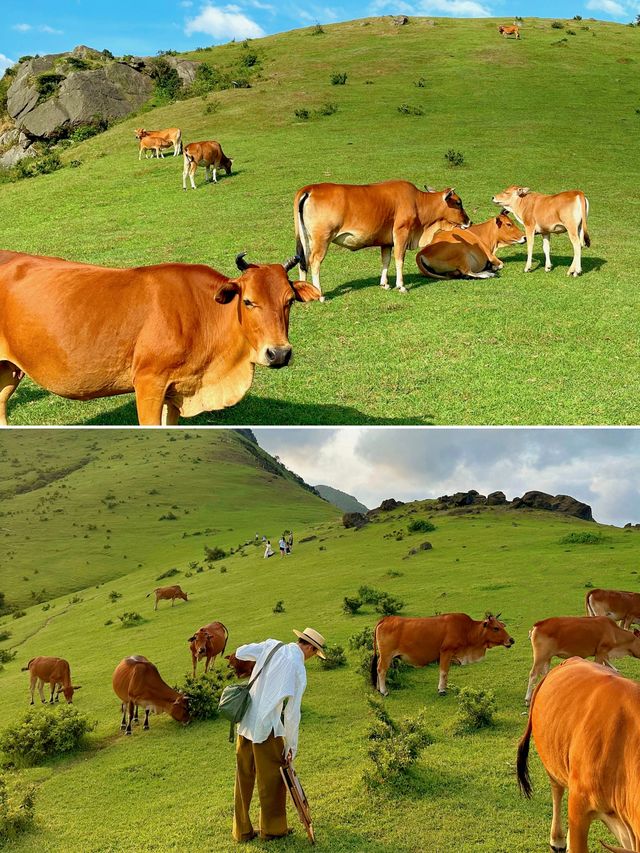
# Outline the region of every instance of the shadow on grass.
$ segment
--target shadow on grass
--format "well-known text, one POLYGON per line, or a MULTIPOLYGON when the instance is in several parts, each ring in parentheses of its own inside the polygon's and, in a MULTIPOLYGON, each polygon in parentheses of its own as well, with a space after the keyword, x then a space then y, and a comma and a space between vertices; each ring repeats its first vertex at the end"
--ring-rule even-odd
MULTIPOLYGON (((607 263, 606 259, 587 255, 583 255, 581 260, 583 275, 590 272, 598 271, 607 263)), ((553 270, 568 270, 573 260, 573 254, 554 254, 552 245, 551 259, 553 270)), ((519 252, 506 259, 505 268, 502 273, 506 272, 510 264, 516 262, 520 262, 523 266, 527 258, 526 252, 519 252)), ((534 265, 532 269, 533 272, 540 269, 544 270, 544 254, 534 253, 533 258, 534 265)))
MULTIPOLYGON (((331 290, 326 290, 325 293, 326 300, 329 301, 350 292, 365 289, 380 288, 380 278, 377 276, 348 281, 341 284, 331 290)), ((417 274, 405 274, 404 279, 405 285, 409 291, 418 289, 419 287, 431 285, 439 282, 416 273, 417 274)), ((390 295, 395 292, 395 278, 390 275, 390 289, 386 292, 390 295)), ((398 294, 404 298, 409 294, 398 294)))

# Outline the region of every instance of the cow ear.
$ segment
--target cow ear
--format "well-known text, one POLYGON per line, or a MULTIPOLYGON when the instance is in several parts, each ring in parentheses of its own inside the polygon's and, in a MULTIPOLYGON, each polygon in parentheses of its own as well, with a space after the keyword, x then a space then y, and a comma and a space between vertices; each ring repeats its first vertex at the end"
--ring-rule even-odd
POLYGON ((443 197, 444 201, 446 201, 455 193, 455 189, 452 187, 443 191, 443 197))
POLYGON ((496 216, 495 220, 496 224, 498 227, 502 227, 503 223, 502 217, 502 213, 497 216, 496 216))
POLYGON ((194 635, 189 638, 188 637, 188 642, 191 642, 195 641, 196 638, 195 635, 194 635))
POLYGON ((530 188, 526 187, 522 187, 518 188, 517 193, 519 197, 523 197, 530 193, 530 188))
POLYGON ((321 295, 319 291, 311 284, 301 281, 299 281, 291 285, 295 293, 296 301, 305 302, 309 302, 319 300, 321 295))
POLYGON ((220 287, 215 296, 215 301, 221 304, 227 304, 232 301, 235 296, 241 293, 241 286, 237 281, 229 280, 220 287))

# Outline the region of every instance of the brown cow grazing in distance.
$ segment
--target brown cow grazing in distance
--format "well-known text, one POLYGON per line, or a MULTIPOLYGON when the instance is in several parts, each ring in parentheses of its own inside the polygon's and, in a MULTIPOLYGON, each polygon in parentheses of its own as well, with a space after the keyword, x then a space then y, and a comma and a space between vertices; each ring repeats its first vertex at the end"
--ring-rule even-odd
POLYGON ((529 635, 533 652, 533 663, 529 679, 525 702, 529 704, 536 682, 540 676, 549 672, 552 657, 568 658, 576 656, 582 658, 595 657, 595 662, 616 670, 609 660, 630 655, 640 659, 640 631, 632 632, 622 629, 606 616, 582 617, 552 617, 535 623, 529 635))
POLYGON ((178 128, 169 128, 161 130, 147 130, 143 128, 136 128, 135 133, 136 137, 139 141, 148 136, 163 138, 168 144, 164 147, 174 147, 173 156, 178 156, 181 152, 182 148, 181 141, 181 130, 178 128))
POLYGON ((137 720, 137 706, 145 707, 145 718, 143 729, 149 730, 149 712, 167 713, 175 720, 184 724, 188 723, 190 718, 189 707, 189 697, 183 693, 172 688, 163 681, 156 667, 145 656, 135 655, 123 659, 115 669, 112 681, 114 691, 121 701, 122 716, 121 729, 131 736, 132 723, 137 720))
POLYGON ((590 589, 586 596, 586 614, 593 616, 598 615, 607 616, 620 624, 622 628, 628 630, 633 623, 640 623, 640 594, 632 592, 602 589, 590 589))
POLYGON ((505 37, 511 36, 515 36, 516 39, 520 39, 520 33, 518 25, 502 25, 497 28, 500 34, 505 37))
POLYGON ((6 404, 25 373, 45 389, 64 397, 83 400, 135 392, 139 423, 146 425, 175 424, 182 417, 234 405, 249 391, 257 364, 277 369, 287 365, 293 352, 287 336, 292 303, 317 298, 313 287, 290 282, 287 273, 297 264, 295 257, 283 264, 249 265, 240 254, 235 261, 242 274, 234 280, 204 265, 171 263, 130 269, 113 269, 0 250, 0 425, 6 425, 6 404))
POLYGON ((301 281, 306 281, 306 273, 310 269, 314 286, 321 295, 320 268, 330 244, 334 243, 354 251, 369 247, 380 247, 382 258, 381 288, 388 289, 388 270, 393 249, 396 266, 396 288, 404 294, 403 267, 406 251, 428 245, 436 233, 447 225, 467 227, 472 223, 463 208, 461 199, 452 188, 436 191, 428 188, 425 193, 407 181, 393 180, 370 185, 349 185, 324 183, 305 186, 296 193, 294 204, 294 222, 301 281))
POLYGON ((545 272, 552 269, 550 254, 550 234, 567 233, 572 244, 574 254, 572 263, 566 275, 577 277, 581 272, 581 247, 590 247, 590 238, 588 232, 589 201, 581 190, 568 191, 553 195, 532 192, 529 188, 512 185, 493 197, 493 202, 500 205, 515 216, 525 229, 528 254, 524 271, 529 272, 532 267, 532 257, 535 234, 542 234, 545 262, 545 272))
POLYGON ((172 143, 162 137, 156 136, 146 135, 139 141, 139 160, 141 160, 143 151, 145 152, 145 158, 148 158, 150 152, 152 152, 152 157, 155 152, 155 158, 160 158, 164 159, 164 155, 162 153, 162 149, 170 148, 172 143))
POLYGON ((551 851, 567 851, 567 834, 563 826, 562 807, 564 792, 568 789, 569 853, 589 853, 588 838, 591 823, 598 819, 603 821, 622 846, 602 845, 615 853, 633 853, 640 850, 640 768, 637 761, 640 750, 640 685, 613 672, 579 658, 572 658, 551 671, 540 684, 533 695, 526 729, 519 743, 517 755, 517 775, 521 790, 526 797, 532 797, 532 787, 527 767, 531 735, 550 782, 553 806, 550 840, 551 851))
POLYGON ((212 660, 215 665, 215 659, 218 654, 222 654, 225 650, 228 638, 228 630, 220 621, 215 621, 202 627, 193 635, 189 639, 193 668, 194 679, 196 675, 197 661, 206 658, 205 667, 205 674, 208 670, 212 660))
POLYGON ((171 600, 172 608, 176 599, 181 599, 188 602, 187 594, 183 591, 179 585, 173 585, 171 586, 157 588, 151 593, 147 594, 146 598, 150 597, 153 594, 155 594, 154 610, 158 610, 158 600, 171 600))
POLYGON ((183 190, 186 190, 186 180, 188 175, 192 189, 196 189, 194 177, 198 166, 205 166, 205 182, 217 183, 217 169, 225 169, 227 175, 231 175, 233 160, 225 155, 220 144, 216 141, 207 141, 190 143, 184 147, 183 190), (213 178, 209 172, 213 168, 213 178))
POLYGON ((241 678, 249 678, 251 675, 255 666, 255 661, 245 661, 237 658, 234 652, 224 658, 228 663, 229 667, 234 670, 236 677, 241 678))
POLYGON ((440 670, 438 689, 440 695, 446 694, 449 669, 452 663, 464 665, 481 661, 489 648, 500 646, 509 648, 516 642, 509 636, 498 616, 487 614, 484 620, 474 620, 465 613, 451 613, 438 616, 419 618, 392 616, 382 618, 374 628, 373 648, 374 653, 371 665, 371 684, 383 695, 387 695, 385 677, 393 659, 397 657, 418 668, 438 661, 440 670))
POLYGON ((57 657, 38 656, 30 660, 26 667, 21 670, 30 672, 30 683, 31 705, 34 705, 34 692, 37 684, 38 690, 42 703, 46 702, 43 690, 44 683, 49 684, 51 692, 49 703, 53 703, 55 694, 55 702, 59 701, 59 696, 62 691, 67 704, 72 704, 74 691, 80 689, 80 686, 73 686, 71 681, 70 666, 67 660, 57 657))
POLYGON ((430 244, 419 252, 416 258, 419 270, 426 276, 439 279, 451 279, 464 277, 477 278, 486 278, 493 277, 496 271, 501 270, 505 264, 494 254, 498 249, 516 244, 524 243, 526 238, 521 230, 512 221, 504 210, 498 216, 464 230, 456 228, 438 233, 430 244))

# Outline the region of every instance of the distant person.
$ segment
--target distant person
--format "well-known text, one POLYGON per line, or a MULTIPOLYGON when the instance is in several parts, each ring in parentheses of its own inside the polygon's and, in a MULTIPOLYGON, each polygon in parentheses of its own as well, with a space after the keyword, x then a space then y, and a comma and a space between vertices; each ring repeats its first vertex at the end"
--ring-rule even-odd
POLYGON ((251 705, 239 725, 236 746, 236 774, 234 804, 233 837, 237 842, 245 842, 257 837, 248 811, 256 781, 260 803, 260 840, 269 840, 289 835, 286 814, 286 788, 279 768, 296 756, 301 712, 301 700, 307 684, 305 663, 316 655, 324 659, 325 638, 312 628, 306 628, 304 632, 294 631, 298 642, 284 645, 273 639, 239 647, 235 653, 240 660, 255 661, 256 678, 251 688, 251 705), (267 657, 275 650, 267 664, 267 657))
POLYGON ((259 535, 257 531, 255 534, 255 540, 258 541, 259 539, 259 535))
POLYGON ((279 546, 281 557, 285 557, 286 553, 286 543, 284 536, 280 538, 279 542, 279 546))
POLYGON ((275 552, 273 550, 271 546, 271 544, 269 540, 267 540, 264 554, 264 558, 268 558, 274 555, 275 552))
POLYGON ((266 536, 264 534, 262 537, 262 541, 264 544, 267 540, 266 536))
POLYGON ((293 548, 294 539, 293 534, 294 533, 290 532, 287 541, 288 548, 288 552, 291 553, 293 548))

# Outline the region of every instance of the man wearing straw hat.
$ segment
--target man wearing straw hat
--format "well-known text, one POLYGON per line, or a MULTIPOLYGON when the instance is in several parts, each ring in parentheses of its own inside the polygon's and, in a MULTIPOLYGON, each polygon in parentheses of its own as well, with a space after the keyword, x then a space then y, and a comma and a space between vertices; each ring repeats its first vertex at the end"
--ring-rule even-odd
POLYGON ((287 759, 293 760, 297 751, 302 696, 306 687, 305 663, 316 655, 324 659, 325 638, 311 627, 301 632, 294 630, 298 640, 287 645, 273 639, 239 647, 235 653, 240 660, 255 661, 254 674, 255 680, 250 692, 251 704, 239 725, 236 746, 236 773, 234 807, 233 838, 240 842, 250 841, 258 835, 251 822, 249 811, 254 786, 257 781, 260 804, 260 839, 268 840, 289 835, 286 814, 286 788, 280 772, 287 759))

